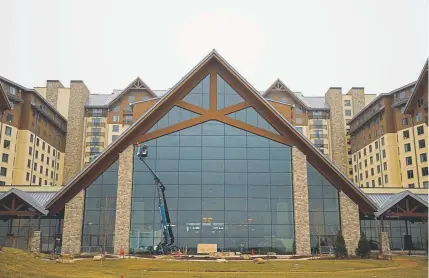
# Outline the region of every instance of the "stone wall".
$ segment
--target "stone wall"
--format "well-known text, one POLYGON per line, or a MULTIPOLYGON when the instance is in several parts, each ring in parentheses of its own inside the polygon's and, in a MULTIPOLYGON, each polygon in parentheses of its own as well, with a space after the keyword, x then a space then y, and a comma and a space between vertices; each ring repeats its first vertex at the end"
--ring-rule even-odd
POLYGON ((30 251, 33 252, 40 252, 41 242, 41 232, 39 231, 33 231, 31 238, 30 245, 30 251))
POLYGON ((121 250, 124 250, 125 254, 128 254, 129 250, 130 223, 131 207, 132 189, 133 167, 133 145, 130 145, 125 151, 120 154, 119 159, 118 182, 116 210, 115 236, 114 239, 114 253, 119 254, 121 250))
POLYGON ((46 91, 46 98, 49 104, 50 104, 56 108, 57 108, 58 96, 58 89, 60 88, 64 88, 64 87, 60 81, 56 80, 47 80, 46 91))
POLYGON ((63 183, 65 184, 81 170, 82 163, 84 130, 85 110, 84 106, 89 97, 89 91, 85 84, 81 81, 71 81, 70 91, 69 110, 67 129, 65 157, 63 179, 63 183))
POLYGON ((387 232, 380 232, 379 235, 379 255, 382 256, 389 256, 391 255, 391 251, 390 246, 388 234, 387 232))
POLYGON ((330 119, 331 137, 332 155, 332 160, 337 167, 347 176, 347 163, 348 159, 347 148, 346 134, 343 107, 343 101, 342 97, 341 88, 330 88, 325 95, 325 100, 330 106, 330 119))
POLYGON ((309 212, 308 199, 307 169, 306 156, 296 147, 292 147, 292 161, 293 183, 294 210, 295 230, 296 254, 299 255, 311 255, 310 244, 309 212))
POLYGON ((341 226, 342 232, 346 245, 349 255, 355 255, 355 251, 358 245, 358 242, 360 238, 360 229, 359 210, 358 205, 353 202, 344 192, 340 192, 340 200, 341 226))
POLYGON ((62 242, 62 254, 75 254, 80 253, 82 234, 82 229, 84 206, 84 191, 82 191, 74 197, 71 201, 66 204, 65 209, 63 229, 62 242))
POLYGON ((360 111, 365 107, 365 99, 364 88, 358 87, 353 87, 349 92, 352 96, 353 111, 353 115, 357 114, 360 111))

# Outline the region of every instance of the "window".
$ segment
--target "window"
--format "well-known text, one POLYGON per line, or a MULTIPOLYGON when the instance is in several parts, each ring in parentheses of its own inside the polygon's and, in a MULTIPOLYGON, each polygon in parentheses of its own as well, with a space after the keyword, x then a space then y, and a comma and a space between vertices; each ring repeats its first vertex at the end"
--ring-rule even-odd
POLYGON ((378 149, 378 141, 376 141, 375 144, 375 149, 378 149))
POLYGON ((361 182, 363 180, 363 176, 361 172, 360 174, 360 178, 361 182))
POLYGON ((429 184, 428 180, 427 182, 426 180, 424 183, 423 181, 423 188, 428 188, 429 184))
POLYGON ((7 114, 6 120, 8 121, 6 122, 12 122, 13 120, 13 115, 11 114, 7 114))
POLYGON ((351 114, 351 110, 346 109, 345 112, 345 116, 351 116, 352 112, 351 114))
POLYGON ((120 120, 120 116, 116 115, 114 116, 113 117, 113 122, 119 122, 120 120))
POLYGON ((362 169, 362 165, 360 161, 359 163, 359 167, 360 171, 362 169))
POLYGON ((30 173, 27 172, 26 175, 26 181, 29 181, 30 177, 30 173))
POLYGON ((422 153, 421 155, 420 153, 420 161, 422 162, 426 162, 427 160, 427 154, 426 153, 422 153))
POLYGON ((361 157, 361 153, 360 150, 358 154, 360 160, 361 157))
POLYGON ((365 177, 367 180, 368 176, 368 171, 365 171, 365 177))
POLYGON ((388 175, 385 175, 384 180, 385 178, 385 183, 388 183, 388 175))
POLYGON ((302 114, 302 108, 298 108, 300 107, 296 108, 296 114, 302 114))
POLYGON ((369 186, 369 182, 367 180, 366 185, 367 189, 369 186))
POLYGON ((39 154, 37 149, 35 153, 35 158, 38 159, 38 154, 39 154))
POLYGON ((418 100, 417 98, 417 105, 418 107, 422 107, 424 104, 424 99, 423 98, 419 98, 418 100))
POLYGON ((119 135, 112 135, 112 142, 116 140, 118 136, 119 135))
POLYGON ((49 165, 50 159, 48 156, 46 159, 46 164, 49 165))
POLYGON ((301 134, 303 132, 303 128, 301 127, 295 127, 301 134))
POLYGON ((33 165, 33 170, 36 171, 37 169, 37 165, 36 161, 33 165))
POLYGON ((119 112, 120 110, 120 106, 114 106, 112 110, 114 112, 119 112))
POLYGON ((370 160, 370 164, 373 164, 373 157, 371 155, 370 160))
POLYGON ((53 150, 53 156, 57 155, 56 154, 56 152, 54 148, 53 150))
POLYGON ((12 128, 8 126, 6 126, 5 131, 5 135, 10 136, 11 136, 12 132, 12 128))
POLYGON ((406 165, 412 165, 412 157, 410 156, 405 158, 406 165))
POLYGON ((411 150, 411 148, 410 143, 408 143, 404 145, 404 148, 405 152, 410 152, 411 150))
POLYGON ((372 180, 372 187, 375 187, 375 180, 372 180))
POLYGON ((0 175, 3 176, 7 176, 7 168, 3 167, 1 167, 0 170, 0 175))
POLYGON ((4 140, 4 142, 3 146, 5 149, 9 149, 10 147, 10 141, 8 140, 4 140))
POLYGON ((43 185, 42 184, 42 178, 39 178, 39 186, 43 185))
POLYGON ((45 142, 42 142, 42 150, 45 150, 45 142))
POLYGON ((371 154, 372 150, 372 145, 370 145, 369 147, 369 151, 371 154))
POLYGON ((417 129, 417 134, 420 135, 424 134, 424 126, 422 125, 423 126, 418 126, 417 129))
POLYGON ((380 165, 377 165, 377 173, 380 173, 380 169, 381 169, 380 165))
POLYGON ((365 158, 364 163, 365 167, 367 167, 367 160, 365 158))
POLYGON ((385 141, 383 136, 381 139, 381 144, 383 147, 385 143, 383 142, 385 141))
POLYGON ((58 174, 56 174, 56 179, 58 182, 58 174))
POLYGON ((400 101, 401 100, 405 98, 405 93, 406 92, 402 91, 398 93, 397 94, 397 99, 398 97, 400 101))
POLYGON ((31 161, 32 160, 28 159, 27 164, 27 168, 31 168, 31 161))
POLYGON ((296 118, 296 123, 298 124, 302 124, 303 123, 303 119, 301 118, 296 118))
POLYGON ((423 120, 422 113, 420 112, 416 114, 416 122, 421 122, 423 120))
POLYGON ((33 185, 36 181, 36 177, 37 176, 33 175, 32 181, 33 185))
POLYGON ((8 163, 6 162, 8 162, 9 154, 4 154, 6 153, 2 154, 2 162, 8 163))
POLYGON ((45 180, 44 184, 47 185, 47 180, 45 180))
POLYGON ((56 167, 57 166, 56 168, 58 171, 59 167, 59 163, 57 163, 56 167))
POLYGON ((135 101, 135 96, 129 96, 128 100, 129 98, 129 103, 134 103, 135 101))
POLYGON ((33 134, 30 134, 30 142, 33 142, 34 138, 33 134))
POLYGON ((383 164, 383 169, 386 170, 387 170, 387 164, 385 161, 383 164))
POLYGON ((379 153, 377 153, 376 156, 376 161, 379 161, 380 155, 379 157, 379 153))
POLYGON ((409 137, 409 132, 410 131, 407 130, 403 131, 403 137, 404 139, 408 139, 409 137))
POLYGON ((112 130, 114 132, 119 132, 119 125, 113 125, 112 130))
POLYGON ((39 138, 36 138, 36 146, 39 146, 40 142, 39 138))
POLYGON ((422 170, 422 176, 428 176, 428 167, 423 167, 422 170))
POLYGON ((414 183, 412 183, 407 185, 409 186, 407 187, 411 188, 415 188, 415 187, 414 183))
POLYGON ((386 158, 386 151, 384 150, 382 150, 382 154, 383 158, 386 158))
POLYGON ((414 170, 408 170, 407 173, 407 178, 409 179, 414 178, 413 171, 414 170))
POLYGON ((29 148, 29 155, 32 155, 33 150, 31 146, 29 148))
POLYGON ((42 154, 41 157, 41 161, 44 162, 44 154, 42 154))
POLYGON ((10 86, 9 88, 9 92, 11 95, 15 95, 16 92, 15 87, 10 86))
POLYGON ((366 154, 366 149, 365 147, 363 151, 364 155, 364 157, 367 153, 366 154))
POLYGON ((351 101, 349 100, 344 100, 344 106, 351 106, 351 101))
POLYGON ((419 145, 420 150, 421 148, 425 148, 425 139, 422 139, 418 141, 419 145))
POLYGON ((374 176, 374 170, 375 169, 371 168, 371 176, 374 176))
POLYGON ((378 179, 378 185, 381 185, 382 184, 382 180, 380 176, 378 179))
POLYGON ((49 170, 47 168, 45 171, 45 176, 48 176, 49 170))
POLYGON ((47 151, 49 155, 50 152, 50 145, 48 145, 48 150, 47 151))
POLYGON ((40 172, 39 170, 40 174, 43 174, 43 166, 41 164, 40 168, 40 172))
POLYGON ((403 118, 402 120, 402 124, 403 126, 407 126, 408 124, 408 118, 403 118))

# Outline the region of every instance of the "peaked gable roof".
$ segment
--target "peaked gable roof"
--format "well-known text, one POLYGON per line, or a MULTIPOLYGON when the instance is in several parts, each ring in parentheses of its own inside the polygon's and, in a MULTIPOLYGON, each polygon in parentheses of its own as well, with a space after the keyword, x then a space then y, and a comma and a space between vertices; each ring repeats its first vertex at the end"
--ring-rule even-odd
POLYGON ((416 83, 416 84, 405 106, 403 113, 408 113, 411 107, 413 101, 414 101, 417 94, 420 90, 421 86, 426 82, 427 84, 428 80, 428 61, 429 59, 426 59, 426 61, 416 83))
POLYGON ((308 105, 294 93, 278 78, 265 92, 263 95, 265 98, 268 94, 268 93, 274 90, 275 91, 280 91, 285 92, 288 94, 299 103, 303 106, 303 107, 308 108, 308 105))
POLYGON ((41 206, 34 198, 27 193, 15 188, 13 188, 1 195, 0 196, 0 201, 11 195, 15 195, 19 197, 21 199, 39 212, 43 214, 43 215, 47 215, 48 213, 48 211, 41 206))
MULTIPOLYGON (((47 205, 48 209, 59 211, 74 196, 89 185, 113 163, 118 159, 120 153, 130 146, 138 142, 144 133, 145 134, 175 105, 175 101, 179 101, 209 73, 216 67, 216 72, 222 76, 242 97, 282 135, 275 137, 282 143, 297 147, 307 156, 307 160, 337 188, 345 192, 347 196, 359 205, 361 210, 371 213, 377 210, 377 206, 349 179, 305 137, 267 101, 258 92, 253 86, 249 83, 227 62, 217 52, 213 50, 172 88, 153 106, 101 153, 95 160, 82 170, 72 179, 67 184, 47 205)), ((211 120, 210 115, 195 123, 196 124, 211 120)))
POLYGON ((107 105, 109 106, 111 105, 123 95, 133 89, 143 89, 148 91, 151 96, 155 98, 157 97, 155 93, 152 91, 148 85, 147 86, 140 77, 138 77, 132 81, 126 88, 119 93, 113 95, 115 96, 109 101, 107 105))
POLYGON ((406 190, 391 197, 380 206, 378 210, 374 215, 377 217, 383 214, 395 205, 407 197, 409 197, 415 200, 427 208, 429 203, 408 190, 406 190))

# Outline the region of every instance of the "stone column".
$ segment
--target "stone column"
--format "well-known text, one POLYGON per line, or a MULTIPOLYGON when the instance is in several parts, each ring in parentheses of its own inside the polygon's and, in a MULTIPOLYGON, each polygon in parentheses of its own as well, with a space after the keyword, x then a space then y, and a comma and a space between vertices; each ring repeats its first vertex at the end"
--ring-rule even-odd
POLYGON ((383 258, 386 256, 391 256, 391 252, 389 240, 388 233, 386 232, 380 232, 379 235, 379 255, 382 259, 383 258))
POLYGON ((64 166, 63 181, 65 185, 74 175, 76 175, 81 169, 83 149, 83 142, 84 130, 85 110, 84 106, 89 98, 89 91, 85 84, 81 81, 73 81, 72 79, 70 87, 70 95, 68 115, 66 144, 64 166))
POLYGON ((341 191, 340 194, 340 206, 341 226, 342 234, 344 238, 349 255, 355 255, 355 251, 358 245, 360 237, 360 227, 359 210, 358 205, 351 200, 345 193, 341 191))
POLYGON ((50 104, 56 108, 57 108, 58 96, 58 89, 61 88, 65 88, 59 80, 47 80, 46 91, 46 98, 49 104, 50 104))
POLYGON ((296 147, 292 147, 292 159, 293 193, 295 232, 296 255, 311 255, 310 242, 309 214, 308 197, 307 168, 306 156, 296 147))
POLYGON ((124 250, 125 254, 129 253, 130 222, 131 212, 132 185, 133 173, 133 159, 134 149, 132 144, 125 151, 120 154, 119 158, 118 183, 116 209, 115 234, 114 241, 114 253, 119 254, 121 250, 124 250))
POLYGON ((41 232, 39 231, 34 231, 32 234, 31 240, 30 243, 30 251, 33 252, 40 252, 41 236, 41 232))
POLYGON ((348 94, 352 96, 353 114, 354 115, 358 113, 360 111, 365 107, 365 99, 364 88, 362 87, 352 87, 348 93, 348 94))
POLYGON ((76 254, 80 253, 82 236, 82 229, 84 206, 84 191, 81 191, 69 202, 66 204, 65 209, 63 229, 62 242, 62 254, 76 254))
POLYGON ((325 95, 325 100, 330 106, 330 122, 331 134, 332 156, 332 160, 337 167, 347 176, 347 162, 348 160, 346 134, 344 118, 343 103, 341 88, 330 88, 325 95))

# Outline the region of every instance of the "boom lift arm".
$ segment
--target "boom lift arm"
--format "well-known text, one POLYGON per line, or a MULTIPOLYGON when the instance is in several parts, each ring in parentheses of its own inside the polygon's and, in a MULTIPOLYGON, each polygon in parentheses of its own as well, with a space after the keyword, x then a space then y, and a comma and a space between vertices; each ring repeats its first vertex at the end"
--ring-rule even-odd
POLYGON ((159 210, 161 218, 161 223, 163 234, 163 240, 158 244, 157 249, 162 251, 164 254, 167 249, 174 249, 174 237, 171 225, 170 217, 166 200, 165 195, 165 187, 159 178, 153 170, 149 166, 146 162, 144 158, 148 156, 148 148, 145 144, 143 145, 138 144, 138 150, 137 155, 139 158, 145 165, 149 170, 153 176, 157 187, 158 196, 158 200, 159 210))

